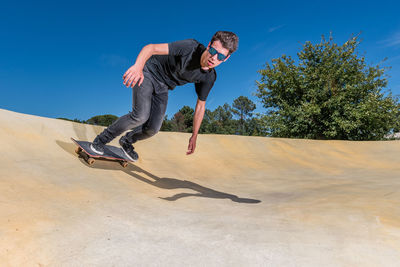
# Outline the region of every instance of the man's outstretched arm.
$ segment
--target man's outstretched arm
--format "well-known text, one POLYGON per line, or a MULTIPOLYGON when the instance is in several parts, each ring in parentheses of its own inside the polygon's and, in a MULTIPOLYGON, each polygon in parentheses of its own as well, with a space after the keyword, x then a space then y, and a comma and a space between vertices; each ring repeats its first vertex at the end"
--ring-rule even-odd
POLYGON ((147 45, 142 49, 137 58, 135 64, 130 67, 123 76, 124 84, 127 87, 134 87, 136 83, 140 86, 143 81, 144 77, 142 71, 147 60, 153 55, 167 55, 169 52, 168 43, 164 43, 162 44, 151 44, 147 45))
POLYGON ((198 99, 197 102, 194 115, 193 124, 193 132, 191 137, 189 141, 188 150, 186 154, 189 155, 193 153, 194 153, 196 146, 196 142, 199 130, 204 116, 205 110, 205 101, 202 101, 198 99))

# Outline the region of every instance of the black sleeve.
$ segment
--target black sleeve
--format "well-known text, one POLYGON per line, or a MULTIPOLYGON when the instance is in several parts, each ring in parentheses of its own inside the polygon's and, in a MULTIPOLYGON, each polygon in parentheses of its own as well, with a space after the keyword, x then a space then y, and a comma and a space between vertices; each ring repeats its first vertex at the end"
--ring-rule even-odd
POLYGON ((204 82, 195 83, 195 87, 197 95, 198 95, 198 99, 202 101, 206 101, 207 98, 212 87, 213 87, 215 80, 216 79, 211 79, 213 80, 202 81, 204 82))
POLYGON ((173 55, 174 56, 179 55, 181 56, 189 54, 197 47, 199 43, 196 40, 192 39, 185 39, 187 40, 183 40, 169 43, 168 45, 169 51, 169 55, 173 55))

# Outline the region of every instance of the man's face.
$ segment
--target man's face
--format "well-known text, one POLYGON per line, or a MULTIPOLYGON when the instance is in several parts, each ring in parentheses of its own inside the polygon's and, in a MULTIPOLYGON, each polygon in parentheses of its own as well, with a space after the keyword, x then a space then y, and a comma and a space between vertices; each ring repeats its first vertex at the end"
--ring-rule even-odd
POLYGON ((201 59, 201 66, 204 70, 208 70, 209 69, 214 68, 223 62, 224 62, 230 57, 228 49, 224 48, 219 40, 218 40, 211 43, 213 44, 209 43, 206 51, 202 54, 201 59), (221 60, 221 57, 225 57, 226 58, 221 60), (214 53, 214 55, 211 54, 214 53))

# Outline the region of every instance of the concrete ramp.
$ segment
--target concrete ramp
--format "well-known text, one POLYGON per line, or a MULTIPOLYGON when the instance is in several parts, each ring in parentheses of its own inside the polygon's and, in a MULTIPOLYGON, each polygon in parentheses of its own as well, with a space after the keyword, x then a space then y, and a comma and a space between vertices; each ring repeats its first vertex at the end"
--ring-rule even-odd
POLYGON ((318 141, 234 136, 200 135, 196 154, 189 156, 185 155, 190 134, 163 132, 134 146, 141 156, 139 162, 124 169, 116 162, 98 161, 89 166, 75 154, 71 137, 82 140, 91 140, 104 128, 0 110, 0 266, 400 266, 400 141, 374 142, 318 141))

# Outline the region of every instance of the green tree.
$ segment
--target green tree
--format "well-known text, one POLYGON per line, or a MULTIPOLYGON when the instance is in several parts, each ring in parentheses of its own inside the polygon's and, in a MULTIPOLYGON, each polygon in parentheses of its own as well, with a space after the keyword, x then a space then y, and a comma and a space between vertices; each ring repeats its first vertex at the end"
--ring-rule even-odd
POLYGON ((171 120, 168 120, 168 116, 166 115, 165 115, 160 131, 172 131, 173 127, 172 122, 171 120))
POLYGON ((208 114, 209 120, 209 126, 208 131, 209 133, 222 134, 234 134, 235 132, 236 124, 234 120, 233 119, 232 109, 230 105, 226 103, 222 106, 219 106, 213 111, 208 114))
POLYGON ((118 117, 113 115, 108 114, 106 115, 101 115, 95 116, 86 121, 86 123, 91 124, 97 125, 109 127, 116 119, 117 121, 118 117))
POLYGON ((178 111, 183 115, 184 119, 185 131, 188 132, 192 132, 193 124, 194 109, 188 106, 184 106, 178 111))
POLYGON ((392 96, 390 92, 382 92, 387 85, 386 69, 379 66, 367 66, 365 57, 358 55, 357 48, 359 44, 358 37, 352 38, 340 46, 333 42, 332 36, 327 40, 322 36, 321 43, 314 45, 310 42, 305 43, 302 50, 297 54, 299 59, 297 66, 292 58, 284 55, 278 59, 273 59, 271 64, 267 63, 265 69, 260 70, 261 79, 258 83, 257 95, 267 110, 265 116, 261 119, 263 125, 272 136, 281 137, 325 139, 372 140, 382 139, 389 132, 398 127, 399 102, 397 98, 392 96))
POLYGON ((239 118, 240 133, 243 135, 246 134, 246 123, 249 118, 252 117, 252 112, 256 109, 256 105, 248 98, 244 96, 241 96, 234 100, 233 105, 232 112, 238 116, 239 118))
POLYGON ((267 135, 267 134, 263 127, 262 120, 258 117, 253 117, 246 122, 246 130, 248 135, 253 136, 263 136, 267 135))
POLYGON ((192 132, 193 122, 193 117, 194 111, 191 107, 187 106, 184 106, 175 114, 171 121, 172 125, 172 131, 185 132, 192 132))
POLYGON ((171 131, 178 132, 186 132, 186 127, 184 119, 184 115, 180 112, 176 112, 178 113, 175 113, 173 119, 172 117, 171 124, 172 128, 171 131))

